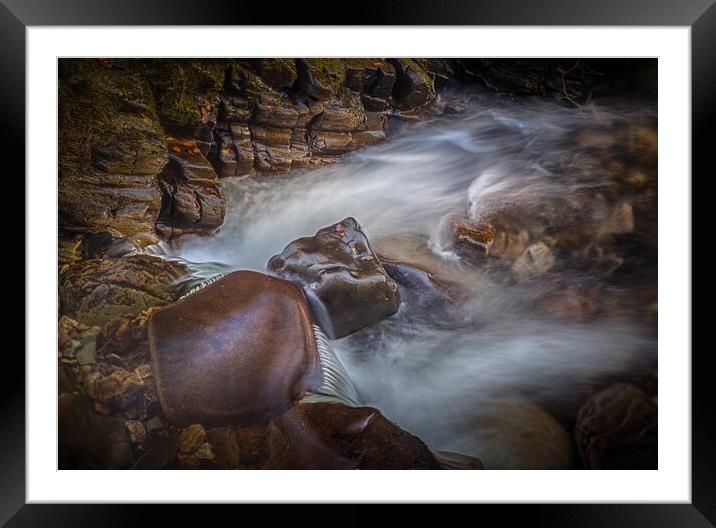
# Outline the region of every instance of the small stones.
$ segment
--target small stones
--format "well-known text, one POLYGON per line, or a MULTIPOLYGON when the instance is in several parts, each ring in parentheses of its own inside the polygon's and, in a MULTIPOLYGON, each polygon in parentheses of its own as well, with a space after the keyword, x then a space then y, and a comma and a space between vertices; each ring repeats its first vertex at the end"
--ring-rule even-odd
POLYGON ((178 447, 180 452, 185 453, 192 453, 200 447, 206 438, 206 432, 203 426, 199 424, 192 424, 181 431, 178 440, 178 447))

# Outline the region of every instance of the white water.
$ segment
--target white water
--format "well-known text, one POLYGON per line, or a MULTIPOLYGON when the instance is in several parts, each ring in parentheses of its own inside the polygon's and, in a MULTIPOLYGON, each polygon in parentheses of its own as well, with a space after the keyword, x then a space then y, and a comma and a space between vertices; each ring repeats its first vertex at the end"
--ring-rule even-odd
MULTIPOLYGON (((505 440, 499 448, 489 441, 490 427, 510 429, 509 416, 501 416, 506 398, 511 401, 522 393, 543 401, 558 401, 570 408, 582 402, 593 380, 605 375, 628 372, 638 360, 655 357, 654 329, 638 322, 633 313, 615 309, 588 323, 568 323, 547 318, 532 310, 530 302, 544 293, 548 282, 521 286, 458 262, 439 235, 441 222, 449 213, 470 213, 474 218, 512 203, 540 203, 552 197, 609 189, 608 178, 589 170, 600 162, 569 142, 577 131, 595 127, 605 128, 648 115, 652 110, 622 107, 617 111, 592 104, 585 112, 542 100, 505 101, 455 95, 442 99, 461 113, 400 127, 385 143, 348 155, 340 164, 284 176, 221 182, 227 198, 227 218, 219 233, 212 238, 191 238, 176 254, 214 273, 222 269, 265 269, 266 261, 291 241, 352 215, 363 225, 374 249, 395 258, 420 263, 460 285, 469 300, 437 321, 416 320, 404 310, 373 328, 365 339, 349 337, 333 343, 365 402, 381 409, 386 415, 436 448, 481 456, 488 467, 496 449, 522 449, 505 440), (499 416, 508 426, 494 424, 499 416)), ((533 450, 551 449, 535 443, 533 450)))

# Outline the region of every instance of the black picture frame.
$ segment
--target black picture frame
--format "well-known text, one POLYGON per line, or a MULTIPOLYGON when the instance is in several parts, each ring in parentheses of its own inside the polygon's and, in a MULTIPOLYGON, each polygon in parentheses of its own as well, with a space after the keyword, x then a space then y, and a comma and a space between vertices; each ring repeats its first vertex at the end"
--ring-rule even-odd
MULTIPOLYGON (((700 334, 706 336, 709 310, 696 310, 696 301, 712 299, 716 251, 705 230, 714 223, 701 205, 716 204, 707 192, 696 192, 696 182, 705 181, 708 156, 713 147, 709 133, 716 105, 716 7, 713 0, 506 0, 437 2, 433 0, 364 0, 350 9, 350 25, 522 25, 687 26, 691 28, 692 64, 692 232, 682 235, 692 237, 692 282, 698 274, 701 280, 692 295, 692 350, 669 351, 692 355, 692 496, 691 504, 565 505, 483 506, 497 511, 502 523, 519 518, 528 523, 577 526, 716 526, 716 418, 712 405, 716 392, 709 363, 711 346, 698 346, 700 334)), ((19 175, 24 172, 25 114, 25 70, 26 26, 139 25, 252 25, 315 24, 340 25, 346 21, 337 3, 312 2, 309 9, 298 4, 269 10, 260 2, 217 0, 202 1, 186 0, 0 0, 0 60, 2 64, 2 114, 5 151, 13 153, 19 175)), ((14 375, 5 377, 4 393, 0 405, 0 524, 11 526, 64 526, 144 524, 147 508, 133 505, 25 505, 25 398, 24 357, 8 349, 2 365, 14 375)), ((342 523, 369 524, 376 516, 370 506, 354 505, 341 514, 342 523)), ((185 507, 173 507, 172 514, 181 516, 184 525, 193 521, 185 507)), ((208 521, 205 512, 197 520, 208 521)))

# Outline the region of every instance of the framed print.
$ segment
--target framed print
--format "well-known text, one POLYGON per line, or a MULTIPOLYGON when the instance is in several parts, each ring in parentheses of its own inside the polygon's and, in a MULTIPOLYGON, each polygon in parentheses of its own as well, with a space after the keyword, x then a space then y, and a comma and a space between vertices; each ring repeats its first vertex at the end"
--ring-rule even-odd
POLYGON ((710 270, 714 252, 690 232, 710 223, 692 216, 694 201, 709 197, 692 191, 692 171, 705 161, 705 131, 712 113, 715 8, 708 2, 628 2, 597 11, 589 3, 549 3, 527 10, 517 2, 433 6, 427 2, 361 8, 350 25, 319 25, 283 12, 266 22, 255 6, 158 2, 147 6, 76 2, 4 3, 7 141, 26 152, 27 254, 26 379, 6 402, 5 520, 10 526, 103 517, 142 515, 136 507, 100 503, 253 503, 258 502, 551 503, 522 510, 533 518, 580 519, 580 524, 708 526, 715 517, 708 357, 692 344, 691 269, 710 270))

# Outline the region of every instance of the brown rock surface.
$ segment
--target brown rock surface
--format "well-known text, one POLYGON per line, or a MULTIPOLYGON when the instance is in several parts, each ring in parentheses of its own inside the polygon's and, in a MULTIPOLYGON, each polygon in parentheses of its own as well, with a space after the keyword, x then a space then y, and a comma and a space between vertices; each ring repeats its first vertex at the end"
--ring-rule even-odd
POLYGON ((158 396, 167 419, 180 426, 192 423, 249 425, 270 419, 271 415, 282 411, 304 392, 320 385, 322 379, 309 310, 301 291, 288 281, 250 271, 238 271, 230 274, 202 289, 153 314, 149 322, 149 340, 158 396))
POLYGON ((318 322, 329 337, 336 339, 345 336, 393 314, 399 309, 400 301, 397 285, 388 275, 371 248, 364 232, 356 220, 349 217, 336 224, 319 230, 314 236, 297 239, 288 245, 281 254, 273 256, 267 264, 268 270, 299 285, 304 291, 318 322))

